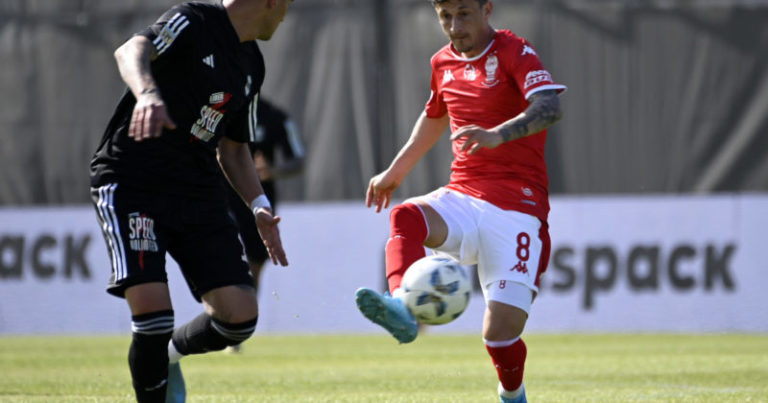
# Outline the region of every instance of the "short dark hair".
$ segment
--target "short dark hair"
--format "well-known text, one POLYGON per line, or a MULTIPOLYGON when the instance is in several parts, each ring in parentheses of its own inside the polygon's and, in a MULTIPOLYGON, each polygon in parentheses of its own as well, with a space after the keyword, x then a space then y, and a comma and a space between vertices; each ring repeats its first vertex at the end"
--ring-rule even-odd
MULTIPOLYGON (((434 6, 451 1, 452 0, 429 0, 432 5, 434 6)), ((483 6, 489 0, 477 0, 480 6, 483 6)))

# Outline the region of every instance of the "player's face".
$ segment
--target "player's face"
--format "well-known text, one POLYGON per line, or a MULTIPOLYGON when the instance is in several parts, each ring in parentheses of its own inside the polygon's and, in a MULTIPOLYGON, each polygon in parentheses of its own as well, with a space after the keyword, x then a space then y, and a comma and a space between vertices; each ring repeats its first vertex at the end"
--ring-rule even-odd
POLYGON ((293 0, 276 0, 275 7, 270 10, 270 14, 268 20, 269 25, 261 34, 258 39, 265 40, 269 40, 276 30, 279 25, 283 20, 287 12, 289 7, 293 0))
POLYGON ((466 57, 473 57, 482 52, 492 38, 493 31, 488 22, 493 7, 490 1, 481 6, 477 0, 449 0, 449 1, 437 4, 435 8, 443 30, 455 49, 466 57))

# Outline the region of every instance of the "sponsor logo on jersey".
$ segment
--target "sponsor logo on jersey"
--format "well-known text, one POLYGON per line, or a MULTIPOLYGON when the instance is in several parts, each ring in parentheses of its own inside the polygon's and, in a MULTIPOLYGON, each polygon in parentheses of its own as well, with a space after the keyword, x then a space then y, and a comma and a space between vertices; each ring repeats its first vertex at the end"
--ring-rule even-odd
POLYGON ((552 80, 550 73, 546 70, 536 70, 534 71, 530 71, 526 76, 525 80, 524 89, 527 89, 532 86, 538 83, 543 82, 551 82, 552 80))
POLYGON ((485 72, 486 78, 482 84, 487 87, 493 87, 500 81, 496 79, 496 75, 498 68, 498 57, 494 54, 492 54, 487 57, 485 65, 485 72))
POLYGON ((225 112, 224 107, 231 98, 231 94, 223 92, 217 92, 209 95, 209 102, 212 105, 203 105, 200 111, 200 117, 192 126, 190 133, 198 139, 206 142, 210 140, 215 136, 217 128, 223 117, 225 112))
POLYGON ((214 56, 213 54, 209 54, 209 55, 203 58, 202 61, 205 64, 212 68, 216 67, 215 66, 214 60, 214 56))
POLYGON ((224 101, 225 93, 223 92, 216 92, 218 93, 211 94, 209 98, 209 104, 216 104, 220 103, 224 101))
POLYGON ((163 54, 172 44, 180 34, 189 24, 188 18, 180 13, 177 13, 167 22, 157 37, 152 41, 159 55, 163 54))
POLYGON ((442 81, 443 84, 445 84, 451 81, 455 80, 455 79, 451 71, 452 70, 445 70, 444 73, 442 81))
POLYGON ((477 73, 475 67, 471 64, 467 64, 465 67, 463 74, 464 78, 469 81, 474 81, 477 77, 477 73))
POLYGON ((159 249, 156 241, 157 239, 154 230, 155 223, 153 219, 141 213, 135 212, 129 214, 128 224, 129 232, 129 245, 132 250, 137 251, 144 251, 157 252, 159 249))
POLYGON ((524 195, 528 197, 532 197, 533 196, 533 192, 530 188, 526 187, 522 187, 521 190, 523 194, 524 195))
POLYGON ((528 54, 532 55, 537 56, 537 54, 530 46, 526 45, 524 45, 521 55, 522 56, 528 54))
POLYGON ((217 128, 224 115, 224 114, 205 104, 200 111, 201 116, 193 125, 190 131, 193 136, 203 141, 208 141, 214 137, 217 128))

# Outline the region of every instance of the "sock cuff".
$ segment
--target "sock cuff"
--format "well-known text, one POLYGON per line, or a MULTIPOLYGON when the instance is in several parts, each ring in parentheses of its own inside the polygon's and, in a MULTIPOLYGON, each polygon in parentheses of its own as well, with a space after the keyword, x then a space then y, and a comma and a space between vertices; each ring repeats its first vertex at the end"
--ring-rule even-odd
POLYGON ((491 341, 484 338, 483 339, 484 342, 486 346, 493 348, 500 348, 510 346, 514 344, 521 339, 520 337, 516 337, 516 338, 508 340, 496 341, 491 341))
POLYGON ((148 335, 154 335, 170 333, 174 330, 174 310, 164 310, 138 315, 132 315, 131 328, 133 333, 148 335))
POLYGON ((211 326, 219 334, 228 339, 241 342, 246 340, 254 333, 258 319, 258 317, 248 321, 237 323, 227 323, 211 317, 211 326))
POLYGON ((390 239, 404 235, 404 231, 410 237, 414 237, 417 242, 422 242, 428 238, 429 234, 429 227, 427 223, 426 216, 420 206, 414 203, 404 203, 393 207, 390 213, 390 239))

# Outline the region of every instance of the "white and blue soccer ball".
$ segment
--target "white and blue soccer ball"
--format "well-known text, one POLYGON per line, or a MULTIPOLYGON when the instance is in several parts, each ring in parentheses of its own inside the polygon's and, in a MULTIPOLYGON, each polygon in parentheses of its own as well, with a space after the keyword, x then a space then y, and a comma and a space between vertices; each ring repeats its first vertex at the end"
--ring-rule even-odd
POLYGON ((466 272, 459 262, 449 257, 437 255, 429 255, 413 263, 404 274, 401 285, 403 301, 418 321, 425 324, 436 325, 449 323, 462 314, 468 305, 471 293, 471 282, 466 272))

